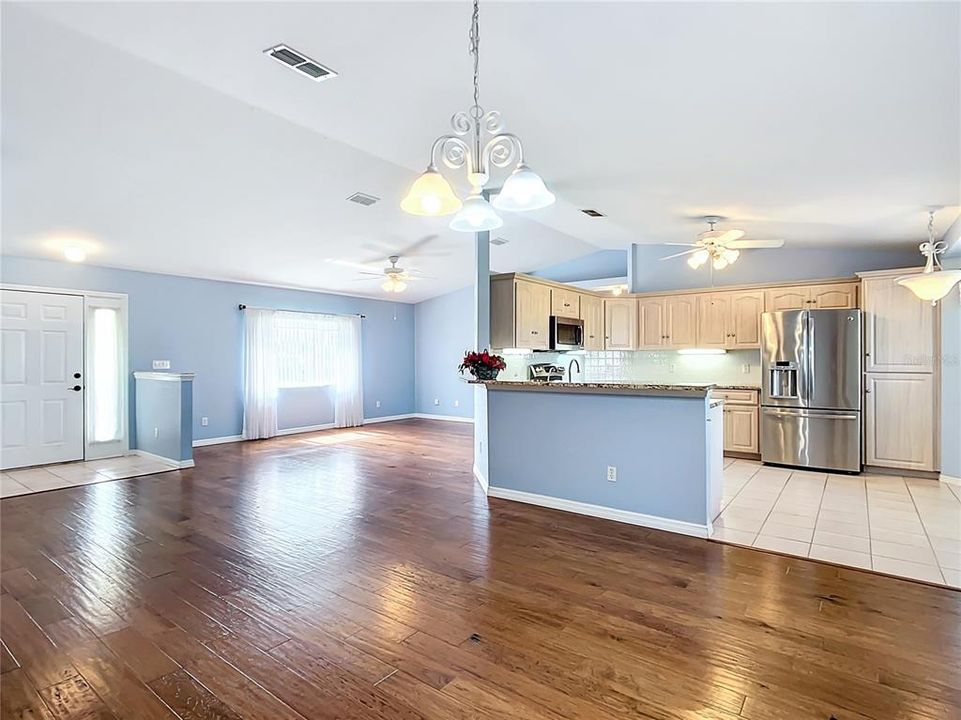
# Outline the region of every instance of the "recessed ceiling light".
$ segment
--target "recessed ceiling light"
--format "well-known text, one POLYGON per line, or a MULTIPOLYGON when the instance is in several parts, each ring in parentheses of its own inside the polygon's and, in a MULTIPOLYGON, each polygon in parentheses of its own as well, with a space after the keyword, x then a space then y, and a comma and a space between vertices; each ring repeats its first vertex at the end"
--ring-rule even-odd
POLYGON ((87 252, 84 248, 77 246, 66 246, 63 250, 63 254, 66 260, 77 263, 82 262, 86 259, 87 252))
POLYGON ((329 68, 284 44, 277 44, 263 52, 284 65, 306 76, 315 81, 320 81, 336 77, 337 73, 329 68))
POLYGON ((595 218, 601 217, 605 217, 605 215, 596 210, 592 209, 582 209, 581 212, 590 217, 595 218))

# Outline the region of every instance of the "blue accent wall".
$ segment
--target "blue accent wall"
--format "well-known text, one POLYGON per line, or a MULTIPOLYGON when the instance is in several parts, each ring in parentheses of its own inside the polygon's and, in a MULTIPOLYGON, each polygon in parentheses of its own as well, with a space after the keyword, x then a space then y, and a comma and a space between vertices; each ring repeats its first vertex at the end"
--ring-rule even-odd
POLYGON ((574 259, 566 262, 535 270, 530 274, 558 282, 572 282, 628 276, 628 250, 601 250, 574 259))
POLYGON ((142 378, 135 381, 135 414, 136 448, 179 462, 192 459, 192 381, 176 381, 142 378))
POLYGON ((421 413, 462 417, 473 417, 474 389, 464 382, 457 370, 465 351, 474 349, 473 288, 468 287, 416 304, 414 312, 415 351, 415 378, 416 412, 421 413), (435 398, 441 402, 436 406, 432 403, 435 398), (456 400, 460 406, 453 407, 456 400))
MULTIPOLYGON (((414 412, 414 310, 412 305, 315 292, 133 271, 36 259, 3 256, 0 266, 0 281, 5 283, 126 293, 129 301, 129 370, 150 370, 153 359, 170 359, 172 371, 194 372, 194 439, 240 435, 242 428, 243 316, 237 304, 307 311, 366 314, 362 331, 363 353, 364 412, 366 419, 414 412), (200 417, 209 417, 209 427, 200 426, 200 417)), ((131 425, 136 411, 131 407, 131 425)), ((131 439, 137 437, 132 426, 131 439)))
POLYGON ((713 274, 713 284, 709 264, 693 271, 682 257, 665 260, 659 259, 685 249, 676 246, 636 244, 633 253, 632 292, 666 291, 754 283, 773 283, 852 276, 857 272, 915 266, 921 264, 916 245, 898 248, 800 248, 760 249, 743 251, 735 264, 713 274))

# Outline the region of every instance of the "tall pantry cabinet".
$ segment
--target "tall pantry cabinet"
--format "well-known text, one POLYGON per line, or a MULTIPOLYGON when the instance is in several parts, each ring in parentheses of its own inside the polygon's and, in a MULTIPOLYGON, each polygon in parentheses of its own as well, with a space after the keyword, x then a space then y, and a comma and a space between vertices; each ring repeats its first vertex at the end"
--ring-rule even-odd
POLYGON ((936 471, 939 466, 939 388, 940 384, 939 335, 939 310, 928 302, 920 300, 909 290, 897 284, 897 278, 916 271, 861 272, 864 331, 864 382, 865 465, 920 471, 936 471))

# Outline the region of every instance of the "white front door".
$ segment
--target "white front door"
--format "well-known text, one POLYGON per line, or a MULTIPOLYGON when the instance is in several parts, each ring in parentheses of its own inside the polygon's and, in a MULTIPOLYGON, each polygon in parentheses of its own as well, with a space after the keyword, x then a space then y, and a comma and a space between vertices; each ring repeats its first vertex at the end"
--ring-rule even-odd
POLYGON ((84 459, 84 455, 83 328, 83 300, 81 296, 34 292, 2 290, 0 294, 0 465, 3 469, 84 459))

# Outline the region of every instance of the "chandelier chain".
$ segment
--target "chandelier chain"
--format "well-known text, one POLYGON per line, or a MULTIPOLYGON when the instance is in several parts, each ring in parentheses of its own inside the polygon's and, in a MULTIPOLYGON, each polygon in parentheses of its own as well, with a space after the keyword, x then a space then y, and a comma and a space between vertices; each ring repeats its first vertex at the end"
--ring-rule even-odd
POLYGON ((474 0, 472 14, 469 36, 469 51, 473 58, 473 105, 472 112, 476 122, 483 113, 480 109, 479 98, 479 0, 474 0))

